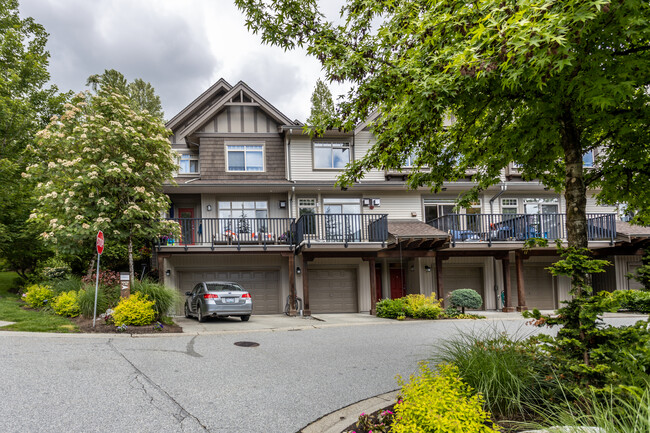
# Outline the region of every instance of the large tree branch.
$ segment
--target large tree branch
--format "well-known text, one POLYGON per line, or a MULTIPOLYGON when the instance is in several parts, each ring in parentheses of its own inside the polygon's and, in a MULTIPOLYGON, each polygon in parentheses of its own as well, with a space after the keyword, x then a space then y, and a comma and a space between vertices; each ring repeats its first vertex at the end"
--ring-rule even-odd
POLYGON ((639 46, 641 47, 636 47, 621 51, 614 51, 612 54, 616 56, 622 56, 637 53, 646 51, 650 51, 650 46, 639 46))

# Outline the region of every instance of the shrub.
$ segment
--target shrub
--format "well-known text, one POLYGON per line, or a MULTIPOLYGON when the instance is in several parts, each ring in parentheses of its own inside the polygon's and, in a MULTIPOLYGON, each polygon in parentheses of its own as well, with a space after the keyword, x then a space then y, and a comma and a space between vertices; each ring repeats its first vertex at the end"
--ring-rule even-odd
POLYGON ((35 284, 27 287, 23 296, 24 301, 32 308, 41 308, 45 306, 52 301, 54 297, 54 293, 48 286, 35 284))
POLYGON ((52 306, 56 314, 63 316, 70 317, 77 317, 80 313, 80 309, 79 304, 77 300, 77 292, 73 291, 69 291, 60 293, 54 300, 52 306))
POLYGON ((42 264, 42 268, 40 272, 42 278, 49 280, 53 280, 64 279, 70 274, 71 270, 69 264, 59 257, 51 257, 42 264))
POLYGON ((650 313, 650 292, 644 291, 632 290, 627 291, 623 291, 622 296, 622 308, 642 313, 650 313))
POLYGON ((406 305, 402 297, 398 299, 384 299, 380 301, 376 304, 376 309, 377 317, 388 318, 392 318, 394 319, 405 314, 405 309, 406 305))
MULTIPOLYGON (((99 285, 107 287, 112 287, 120 285, 120 277, 119 272, 109 271, 99 271, 99 285)), ((86 276, 83 277, 82 280, 85 284, 91 284, 94 286, 96 282, 96 273, 93 273, 90 277, 86 276)))
POLYGON ((436 299, 434 295, 426 297, 422 294, 412 294, 402 298, 405 302, 405 311, 406 315, 415 318, 426 318, 435 319, 444 311, 440 305, 440 301, 436 299))
POLYGON ((481 308, 483 302, 481 295, 472 289, 458 289, 451 292, 449 296, 450 298, 450 304, 452 307, 461 308, 462 314, 465 314, 465 308, 476 309, 481 308))
POLYGON ((413 317, 419 319, 435 319, 439 318, 443 310, 439 305, 423 305, 413 312, 413 317))
POLYGON ((457 366, 461 379, 485 397, 485 408, 500 418, 525 418, 532 406, 540 403, 542 391, 551 391, 549 382, 544 379, 551 372, 544 373, 544 364, 536 346, 526 340, 512 339, 494 329, 481 334, 471 333, 463 333, 443 343, 437 353, 432 359, 432 363, 449 363, 457 366))
MULTIPOLYGON (((95 297, 95 287, 87 287, 87 288, 78 292, 77 300, 80 308, 80 312, 84 317, 89 318, 93 317, 95 297)), ((97 294, 97 313, 98 315, 109 308, 109 303, 105 294, 100 288, 97 294)))
POLYGON ((438 366, 439 370, 435 374, 424 363, 420 368, 419 375, 410 377, 410 383, 406 384, 400 379, 401 393, 402 400, 395 405, 395 419, 391 431, 397 433, 430 432, 498 432, 490 421, 490 414, 482 409, 483 398, 480 394, 472 395, 472 389, 459 378, 458 368, 448 364, 442 364, 438 366))
POLYGON ((115 325, 119 327, 123 325, 134 325, 139 326, 151 324, 155 320, 154 302, 147 299, 147 296, 137 292, 136 292, 127 298, 122 298, 118 305, 114 309, 113 317, 115 325))
POLYGON ((177 291, 164 285, 145 279, 141 282, 137 281, 134 282, 133 292, 141 293, 145 295, 154 302, 154 309, 156 313, 156 318, 159 318, 167 314, 177 301, 178 301, 179 295, 177 291))
POLYGON ((84 288, 84 286, 79 277, 74 276, 70 276, 70 277, 62 279, 53 280, 51 283, 51 288, 54 292, 56 294, 72 291, 78 292, 84 288))

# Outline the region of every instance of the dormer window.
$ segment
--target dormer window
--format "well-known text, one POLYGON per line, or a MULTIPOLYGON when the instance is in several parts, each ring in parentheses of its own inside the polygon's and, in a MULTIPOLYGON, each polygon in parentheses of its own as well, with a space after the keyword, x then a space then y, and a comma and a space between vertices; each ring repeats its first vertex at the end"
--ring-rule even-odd
POLYGON ((179 160, 179 174, 199 174, 199 156, 195 154, 185 153, 181 153, 179 160))

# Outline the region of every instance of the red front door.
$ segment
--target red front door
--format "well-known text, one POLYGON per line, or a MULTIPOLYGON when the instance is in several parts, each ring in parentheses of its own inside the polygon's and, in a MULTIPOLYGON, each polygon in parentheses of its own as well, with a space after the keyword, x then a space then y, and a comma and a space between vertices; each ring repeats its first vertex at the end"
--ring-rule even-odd
POLYGON ((391 299, 395 299, 400 298, 404 296, 403 277, 403 273, 402 269, 390 269, 390 283, 391 299))
POLYGON ((195 229, 194 210, 193 208, 179 208, 178 211, 179 222, 181 229, 181 239, 180 243, 185 244, 194 244, 195 240, 195 229))

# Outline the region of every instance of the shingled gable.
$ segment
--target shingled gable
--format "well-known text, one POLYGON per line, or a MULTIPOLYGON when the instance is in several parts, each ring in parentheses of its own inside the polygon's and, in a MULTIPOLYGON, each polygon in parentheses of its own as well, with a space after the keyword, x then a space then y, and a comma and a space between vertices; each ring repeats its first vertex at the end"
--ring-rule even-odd
POLYGON ((208 121, 214 116, 241 92, 247 95, 253 102, 247 104, 259 108, 280 125, 291 125, 295 123, 292 121, 241 80, 233 87, 216 103, 211 106, 188 124, 177 133, 177 139, 180 140, 196 132, 208 121))
POLYGON ((166 123, 166 127, 175 131, 192 122, 194 118, 201 114, 201 110, 205 110, 206 106, 209 107, 210 102, 215 103, 215 98, 222 99, 223 95, 233 88, 223 77, 214 84, 195 99, 171 119, 166 123))

